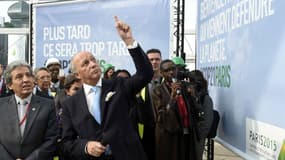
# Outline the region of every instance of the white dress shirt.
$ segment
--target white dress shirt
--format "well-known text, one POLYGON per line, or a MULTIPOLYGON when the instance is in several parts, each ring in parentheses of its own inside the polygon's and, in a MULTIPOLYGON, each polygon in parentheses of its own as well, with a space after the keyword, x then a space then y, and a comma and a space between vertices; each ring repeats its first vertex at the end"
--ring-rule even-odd
MULTIPOLYGON (((17 104, 18 113, 19 125, 21 121, 22 121, 26 114, 28 114, 28 113, 27 109, 30 104, 32 95, 31 93, 29 96, 24 99, 22 99, 16 95, 15 96, 15 97, 17 104)), ((20 127, 21 135, 23 136, 25 128, 26 122, 26 121, 25 119, 23 123, 20 127)))
MULTIPOLYGON (((94 99, 94 94, 101 94, 101 91, 100 93, 98 92, 95 93, 92 88, 93 86, 87 84, 83 84, 83 86, 85 94, 88 107, 89 112, 92 114, 92 108, 94 101, 93 103, 94 99)), ((102 88, 102 80, 101 77, 96 85, 97 86, 102 88)))

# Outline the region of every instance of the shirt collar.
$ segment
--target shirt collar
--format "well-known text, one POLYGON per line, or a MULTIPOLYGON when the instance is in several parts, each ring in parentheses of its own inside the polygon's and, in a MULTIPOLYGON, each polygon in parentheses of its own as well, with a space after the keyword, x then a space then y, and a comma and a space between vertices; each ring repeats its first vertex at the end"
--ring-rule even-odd
POLYGON ((95 86, 92 86, 88 84, 83 83, 83 87, 84 89, 85 95, 89 95, 92 91, 91 89, 96 86, 98 87, 102 87, 102 79, 101 77, 95 86))
POLYGON ((59 81, 55 83, 51 82, 51 87, 58 88, 59 88, 60 84, 60 81, 59 81))
MULTIPOLYGON (((39 86, 35 86, 37 87, 34 87, 34 89, 33 93, 36 94, 36 90, 38 89, 38 91, 42 92, 41 88, 39 86)), ((48 95, 51 96, 52 96, 51 91, 50 87, 49 89, 48 87, 48 95)))
POLYGON ((29 102, 28 103, 28 105, 31 101, 32 96, 32 92, 29 96, 23 99, 22 99, 15 94, 15 98, 17 103, 23 101, 29 102))

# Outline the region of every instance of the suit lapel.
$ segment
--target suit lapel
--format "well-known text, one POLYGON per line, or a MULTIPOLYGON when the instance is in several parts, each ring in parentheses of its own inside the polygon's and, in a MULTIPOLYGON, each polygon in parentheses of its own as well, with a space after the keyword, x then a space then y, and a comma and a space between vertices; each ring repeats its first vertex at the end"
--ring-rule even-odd
POLYGON ((102 86, 100 98, 100 102, 101 116, 101 122, 103 122, 105 115, 105 108, 106 104, 104 98, 106 95, 106 85, 104 85, 104 82, 106 81, 102 81, 102 86))
POLYGON ((33 95, 31 99, 31 100, 28 112, 28 116, 26 121, 26 125, 24 131, 24 135, 22 140, 24 140, 27 135, 28 134, 30 129, 31 129, 32 124, 34 123, 35 119, 38 114, 41 107, 39 99, 35 96, 33 95))
POLYGON ((10 96, 10 99, 9 99, 7 104, 4 104, 5 107, 7 107, 7 112, 4 114, 8 117, 6 118, 9 122, 5 123, 8 125, 12 124, 11 128, 12 127, 14 129, 11 129, 17 132, 13 133, 8 133, 6 134, 13 136, 11 135, 15 135, 15 137, 19 143, 22 137, 20 131, 19 121, 18 114, 17 104, 14 96, 10 96))
POLYGON ((100 104, 101 114, 101 118, 102 118, 101 122, 103 122, 104 119, 107 111, 107 104, 106 106, 107 102, 105 100, 106 95, 110 90, 111 89, 107 87, 111 85, 112 84, 108 83, 109 81, 102 80, 102 87, 100 99, 100 104))
MULTIPOLYGON (((85 93, 83 86, 81 86, 83 87, 79 90, 77 92, 74 96, 78 98, 78 102, 77 100, 78 105, 76 106, 83 106, 83 107, 79 109, 82 109, 83 114, 87 114, 88 116, 88 114, 92 117, 93 117, 88 108, 88 105, 86 99, 87 94, 86 96, 85 93)), ((95 121, 95 118, 94 119, 95 121)))

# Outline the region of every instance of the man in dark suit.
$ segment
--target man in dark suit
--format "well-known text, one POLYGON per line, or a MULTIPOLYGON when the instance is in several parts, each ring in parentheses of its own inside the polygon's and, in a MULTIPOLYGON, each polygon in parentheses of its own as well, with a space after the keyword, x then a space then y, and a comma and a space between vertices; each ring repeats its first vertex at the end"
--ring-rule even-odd
POLYGON ((13 90, 14 94, 0 99, 0 160, 19 160, 23 159, 28 160, 51 160, 55 151, 55 143, 57 135, 57 127, 55 109, 53 101, 48 99, 36 96, 32 94, 34 83, 34 79, 31 68, 26 62, 14 61, 7 66, 5 73, 5 80, 10 90, 13 90))
POLYGON ((109 80, 102 80, 100 66, 93 55, 89 52, 81 52, 77 54, 71 59, 70 70, 82 80, 83 86, 74 96, 70 97, 63 102, 63 142, 65 151, 72 159, 81 160, 97 159, 104 160, 108 159, 123 160, 145 160, 147 159, 139 139, 137 132, 133 127, 129 115, 129 110, 131 106, 130 99, 144 87, 151 79, 153 75, 152 67, 143 51, 133 38, 130 27, 115 17, 116 28, 120 36, 126 45, 134 62, 137 71, 135 75, 127 79, 119 77, 109 80), (95 85, 96 89, 92 89, 95 85), (95 96, 94 100, 91 96, 95 96), (99 97, 95 98, 97 94, 99 97), (95 111, 98 106, 97 111, 95 111))
POLYGON ((10 95, 10 94, 6 86, 6 85, 3 74, 4 70, 4 68, 2 64, 0 64, 0 97, 4 97, 10 95))
POLYGON ((53 98, 50 87, 51 81, 51 75, 49 70, 48 69, 44 67, 39 67, 41 68, 37 68, 34 70, 35 82, 36 85, 34 89, 34 94, 39 96, 51 99, 53 99, 53 98))

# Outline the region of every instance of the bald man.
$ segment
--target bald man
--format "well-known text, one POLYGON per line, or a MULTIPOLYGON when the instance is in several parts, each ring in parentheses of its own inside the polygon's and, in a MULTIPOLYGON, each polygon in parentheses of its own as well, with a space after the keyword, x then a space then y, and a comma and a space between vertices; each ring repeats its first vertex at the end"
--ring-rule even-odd
POLYGON ((118 33, 126 45, 133 60, 137 71, 135 75, 127 79, 118 77, 111 80, 102 80, 101 75, 101 69, 99 64, 91 52, 80 52, 72 57, 71 64, 71 70, 76 76, 82 80, 83 86, 75 95, 63 102, 63 145, 64 151, 71 159, 82 160, 96 159, 105 160, 115 159, 116 160, 147 160, 146 156, 144 152, 137 133, 133 127, 129 116, 130 102, 130 98, 140 91, 152 78, 153 74, 152 67, 146 55, 134 39, 132 35, 131 28, 125 23, 115 17, 115 22, 118 33))

